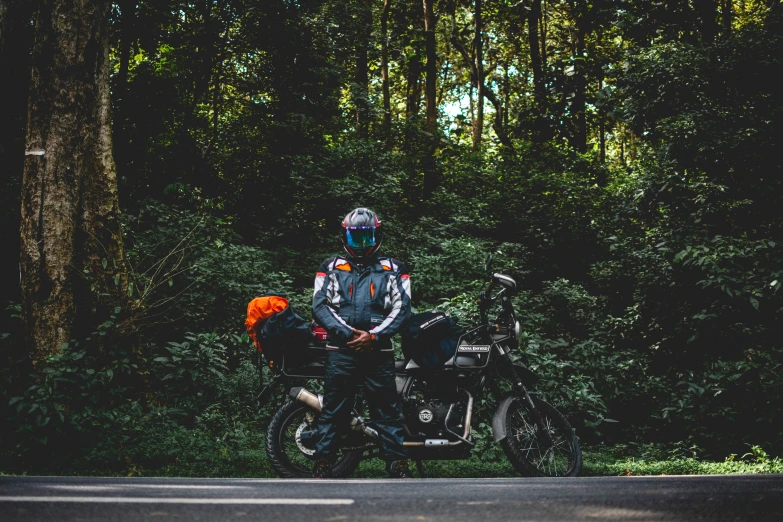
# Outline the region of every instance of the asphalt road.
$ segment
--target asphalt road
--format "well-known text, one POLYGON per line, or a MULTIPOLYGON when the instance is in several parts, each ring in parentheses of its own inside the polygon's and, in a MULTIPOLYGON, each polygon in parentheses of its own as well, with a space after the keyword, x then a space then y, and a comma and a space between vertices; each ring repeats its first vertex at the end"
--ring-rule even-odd
POLYGON ((198 521, 255 520, 293 522, 306 521, 359 521, 366 522, 400 520, 450 521, 531 521, 628 520, 632 521, 689 520, 725 521, 730 520, 783 521, 783 475, 729 476, 643 477, 616 477, 561 479, 432 479, 390 480, 368 479, 332 480, 87 478, 63 477, 0 477, 0 521, 84 521, 191 520, 198 521))

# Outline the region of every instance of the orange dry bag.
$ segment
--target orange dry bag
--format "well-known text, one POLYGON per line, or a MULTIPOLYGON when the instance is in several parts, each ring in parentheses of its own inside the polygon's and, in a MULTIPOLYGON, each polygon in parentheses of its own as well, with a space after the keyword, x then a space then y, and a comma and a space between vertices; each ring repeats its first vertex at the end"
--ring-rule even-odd
POLYGON ((249 337, 253 340, 256 348, 260 352, 264 352, 258 339, 257 332, 269 318, 273 315, 281 312, 288 307, 288 300, 280 296, 274 295, 254 298, 248 305, 247 312, 247 318, 245 323, 249 337))

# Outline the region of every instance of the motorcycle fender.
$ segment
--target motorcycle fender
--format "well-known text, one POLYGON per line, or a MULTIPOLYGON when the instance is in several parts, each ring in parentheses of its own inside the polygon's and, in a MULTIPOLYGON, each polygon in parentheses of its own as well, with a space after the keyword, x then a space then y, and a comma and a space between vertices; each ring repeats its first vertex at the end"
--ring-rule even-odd
POLYGON ((506 438, 507 434, 506 433, 505 421, 509 408, 514 401, 518 399, 516 396, 509 394, 501 401, 493 416, 492 423, 492 429, 494 441, 497 443, 506 438))

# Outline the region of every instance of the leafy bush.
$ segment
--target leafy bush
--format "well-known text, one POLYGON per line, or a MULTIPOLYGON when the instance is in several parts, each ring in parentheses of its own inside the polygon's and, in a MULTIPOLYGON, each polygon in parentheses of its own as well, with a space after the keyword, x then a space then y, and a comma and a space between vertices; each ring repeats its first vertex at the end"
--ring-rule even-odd
POLYGON ((226 347, 220 342, 217 334, 186 334, 184 342, 169 342, 162 351, 167 355, 160 355, 153 359, 156 363, 154 372, 164 384, 163 389, 174 393, 176 397, 183 399, 187 402, 202 399, 213 398, 227 373, 226 358, 226 347))

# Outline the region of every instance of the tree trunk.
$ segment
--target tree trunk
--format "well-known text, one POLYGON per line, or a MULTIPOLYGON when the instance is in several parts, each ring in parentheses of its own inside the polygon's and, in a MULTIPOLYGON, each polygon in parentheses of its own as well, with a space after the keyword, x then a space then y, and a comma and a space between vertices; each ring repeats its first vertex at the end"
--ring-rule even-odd
POLYGON ((694 0, 694 6, 700 21, 700 32, 703 43, 712 43, 717 35, 718 29, 718 25, 716 20, 717 8, 717 0, 694 0))
MULTIPOLYGON (((606 146, 605 123, 606 118, 604 108, 599 108, 599 159, 602 164, 606 162, 606 146)), ((603 89, 603 74, 601 73, 598 84, 599 92, 603 89)))
POLYGON ((416 49, 413 55, 409 57, 407 70, 406 101, 406 119, 413 119, 417 118, 419 114, 420 100, 421 94, 420 83, 421 69, 422 69, 420 57, 416 49))
POLYGON ((540 12, 539 25, 540 31, 539 29, 541 52, 541 64, 544 71, 548 70, 547 69, 547 14, 545 8, 546 4, 539 3, 540 12))
POLYGON ((423 0, 424 13, 425 35, 426 63, 425 70, 426 80, 425 89, 426 111, 426 127, 427 131, 434 135, 436 131, 437 123, 437 108, 436 89, 437 67, 436 41, 435 28, 436 20, 433 8, 434 0, 423 0))
POLYGON ((571 106, 571 111, 574 124, 574 130, 572 140, 572 146, 580 153, 586 152, 587 146, 586 103, 586 93, 585 40, 587 29, 587 8, 585 0, 578 0, 573 4, 576 27, 576 34, 575 49, 576 59, 574 65, 574 96, 571 106))
POLYGON ((723 35, 728 37, 731 33, 733 16, 733 11, 732 0, 722 0, 721 17, 722 17, 723 35))
POLYGON ((381 16, 381 65, 382 85, 383 107, 383 131, 385 140, 389 140, 391 136, 391 107, 389 77, 389 68, 388 63, 389 59, 388 42, 388 20, 391 4, 391 0, 384 0, 381 16))
POLYGON ((534 137, 539 141, 545 141, 549 138, 548 133, 544 130, 548 127, 547 122, 547 99, 545 83, 543 61, 541 49, 542 45, 540 41, 539 34, 542 13, 541 8, 541 0, 532 0, 527 16, 528 25, 529 45, 531 68, 533 72, 534 96, 536 111, 536 121, 534 137))
MULTIPOLYGON (((606 112, 602 106, 598 107, 599 119, 599 159, 602 164, 606 162, 606 112)), ((602 64, 603 60, 599 60, 598 66, 596 70, 598 78, 598 92, 600 93, 604 87, 604 70, 602 64)), ((598 30, 596 37, 596 49, 602 49, 603 35, 602 31, 598 30)))
MULTIPOLYGON (((468 94, 469 108, 469 114, 471 122, 476 122, 475 121, 475 109, 474 96, 475 84, 471 81, 468 94)), ((472 129, 475 130, 475 125, 472 124, 472 129)))
POLYGON ((626 166, 625 155, 625 132, 621 127, 620 132, 620 160, 621 164, 625 167, 626 166))
POLYGON ((436 83, 437 75, 437 67, 436 40, 435 27, 436 21, 433 4, 435 0, 423 0, 425 35, 426 63, 425 67, 426 80, 425 89, 426 111, 425 127, 428 134, 429 145, 425 153, 424 162, 423 196, 426 200, 432 195, 437 185, 435 153, 437 141, 437 87, 436 83))
POLYGON ((136 0, 123 0, 119 2, 121 15, 119 28, 120 36, 119 69, 116 82, 117 88, 114 98, 114 103, 120 105, 116 102, 123 100, 127 84, 129 69, 130 52, 136 15, 136 0))
POLYGON ((7 4, 7 0, 0 0, 0 53, 2 53, 4 49, 4 41, 6 32, 7 16, 8 7, 7 4))
POLYGON ((91 333, 105 319, 108 307, 125 306, 127 293, 124 253, 120 227, 116 172, 112 151, 108 48, 108 18, 111 1, 43 0, 37 18, 30 92, 22 198, 21 257, 23 313, 28 347, 34 364, 41 365, 47 356, 58 351, 61 344, 91 333))
POLYGON ((473 150, 476 151, 480 149, 482 140, 484 121, 484 98, 483 89, 484 81, 482 23, 482 0, 475 0, 475 38, 476 60, 476 67, 478 79, 477 84, 477 96, 476 117, 473 123, 473 150))
MULTIPOLYGON (((136 13, 136 0, 120 0, 118 4, 120 8, 119 37, 119 68, 112 92, 114 131, 114 135, 119 143, 127 142, 127 136, 125 132, 129 108, 127 104, 127 92, 131 46, 134 38, 134 32, 136 13)), ((120 175, 128 162, 124 154, 121 146, 115 159, 119 166, 120 175)))
POLYGON ((356 118, 358 135, 363 138, 368 137, 370 111, 369 96, 369 68, 368 64, 369 42, 372 29, 372 0, 361 0, 359 7, 360 11, 360 23, 359 36, 356 51, 356 84, 354 96, 354 101, 356 109, 356 118))
POLYGON ((509 112, 508 108, 510 103, 510 96, 509 73, 509 66, 507 61, 503 65, 504 72, 503 95, 503 111, 501 123, 505 129, 508 125, 508 120, 509 112))

